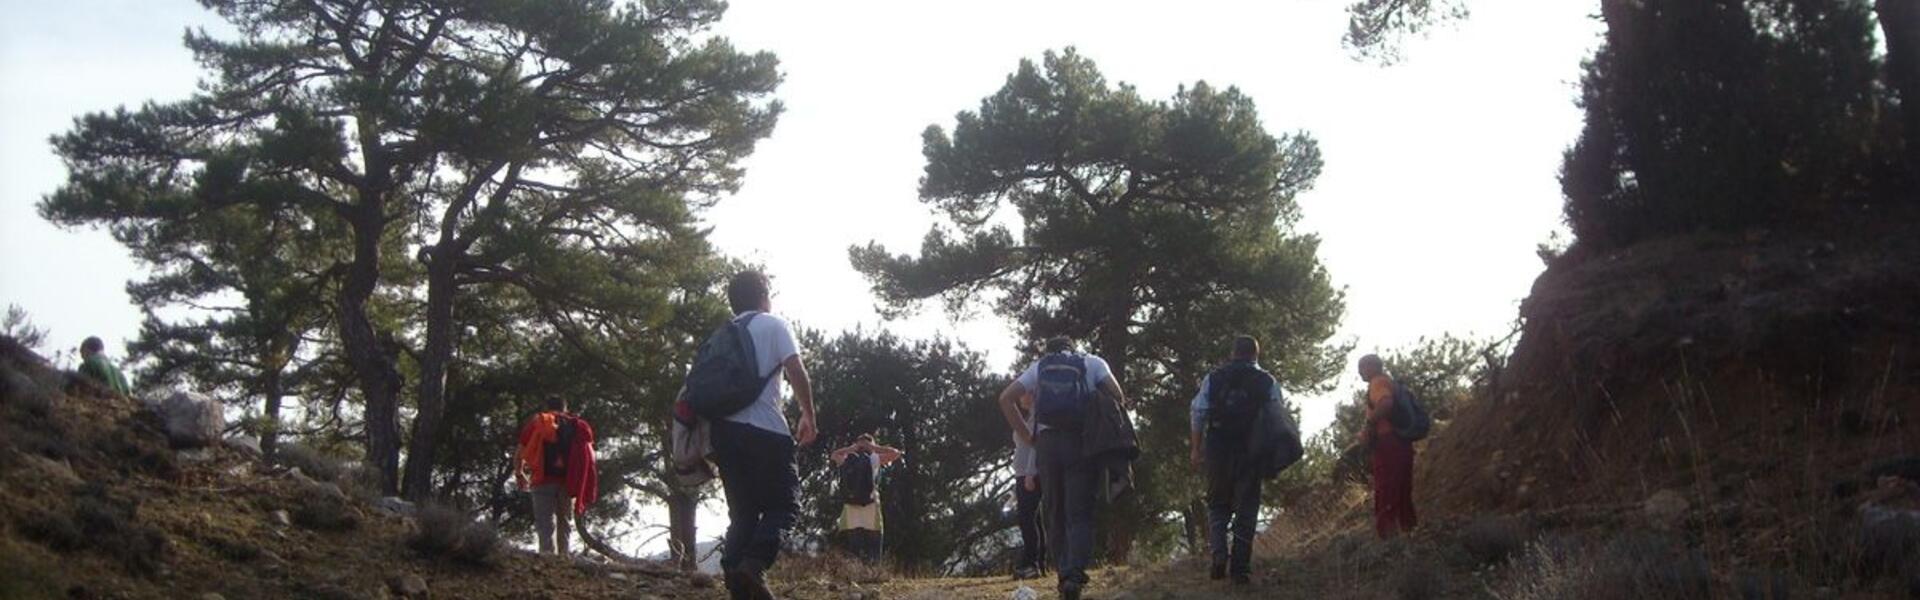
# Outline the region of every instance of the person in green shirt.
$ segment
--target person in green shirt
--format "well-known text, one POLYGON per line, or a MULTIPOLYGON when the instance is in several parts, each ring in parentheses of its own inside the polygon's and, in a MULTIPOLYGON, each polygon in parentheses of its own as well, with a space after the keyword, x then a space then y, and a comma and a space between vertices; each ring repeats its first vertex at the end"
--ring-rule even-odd
POLYGON ((131 396, 130 386, 120 369, 103 355, 104 342, 99 337, 88 337, 83 342, 80 348, 82 363, 78 370, 80 374, 92 379, 114 392, 124 396, 131 396))

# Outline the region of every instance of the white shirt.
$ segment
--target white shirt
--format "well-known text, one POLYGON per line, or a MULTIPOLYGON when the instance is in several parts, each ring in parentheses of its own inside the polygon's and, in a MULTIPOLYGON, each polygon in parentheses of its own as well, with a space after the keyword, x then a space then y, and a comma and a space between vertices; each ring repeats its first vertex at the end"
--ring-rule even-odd
MULTIPOLYGON (((1085 369, 1085 383, 1089 391, 1099 397, 1100 384, 1112 378, 1109 365, 1100 357, 1090 354, 1083 354, 1085 369)), ((1024 389, 1030 392, 1036 392, 1040 389, 1038 383, 1040 360, 1036 362, 1018 376, 1016 380, 1024 389)), ((1038 425, 1035 431, 1049 429, 1044 425, 1038 425)))
MULTIPOLYGON (((1012 460, 1012 469, 1015 476, 1020 477, 1035 476, 1039 475, 1036 452, 1035 448, 1029 443, 1023 442, 1019 435, 1013 435, 1014 448, 1015 447, 1012 460)), ((1029 430, 1033 430, 1033 424, 1030 418, 1025 420, 1026 426, 1029 430)))
MULTIPOLYGON (((763 376, 782 369, 785 360, 800 355, 790 326, 787 321, 773 314, 751 311, 735 317, 735 321, 751 317, 747 330, 753 342, 758 374, 763 376)), ((746 408, 724 418, 728 421, 746 424, 783 435, 792 435, 784 411, 785 403, 783 377, 776 375, 771 377, 757 400, 746 408)))

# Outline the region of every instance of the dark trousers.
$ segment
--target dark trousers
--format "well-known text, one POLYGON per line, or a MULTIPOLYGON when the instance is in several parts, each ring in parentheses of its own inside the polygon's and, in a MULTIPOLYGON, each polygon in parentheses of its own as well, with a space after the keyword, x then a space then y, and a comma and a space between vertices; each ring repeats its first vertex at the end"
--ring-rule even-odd
POLYGON ((1385 540, 1399 533, 1413 530, 1418 525, 1413 500, 1413 473, 1414 451, 1412 444, 1390 433, 1376 433, 1372 447, 1372 482, 1377 536, 1385 540))
POLYGON ((798 512, 797 494, 799 482, 794 462, 795 444, 791 437, 744 424, 714 419, 711 424, 712 459, 719 470, 728 507, 730 521, 724 540, 722 568, 731 569, 750 559, 765 567, 774 563, 798 512))
POLYGON ((880 562, 883 556, 883 545, 884 539, 883 532, 864 528, 841 530, 844 550, 850 555, 865 563, 876 564, 880 562))
POLYGON ((1030 492, 1025 485, 1025 477, 1015 477, 1013 484, 1017 510, 1017 517, 1021 539, 1021 549, 1014 569, 1018 570, 1031 568, 1038 570, 1044 569, 1045 545, 1040 515, 1042 500, 1042 494, 1037 484, 1030 492))
POLYGON ((1043 522, 1046 532, 1046 547, 1052 552, 1059 582, 1086 583, 1094 537, 1095 494, 1100 472, 1095 462, 1083 459, 1081 433, 1048 430, 1039 433, 1035 445, 1043 503, 1043 522))
POLYGON ((1209 543, 1213 565, 1226 565, 1232 574, 1241 575, 1250 574, 1250 560, 1260 505, 1261 480, 1256 470, 1249 468, 1250 458, 1243 449, 1208 447, 1206 465, 1208 480, 1209 543))

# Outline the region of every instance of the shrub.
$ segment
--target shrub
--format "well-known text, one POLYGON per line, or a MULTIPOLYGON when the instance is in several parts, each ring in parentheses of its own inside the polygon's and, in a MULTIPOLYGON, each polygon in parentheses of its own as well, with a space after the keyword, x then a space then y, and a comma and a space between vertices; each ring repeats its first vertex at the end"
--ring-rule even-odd
POLYGON ((1744 600, 1785 600, 1790 597, 1791 583, 1787 577, 1779 573, 1760 571, 1746 571, 1739 574, 1736 579, 1739 595, 1744 600))
POLYGON ((1496 516, 1490 517, 1483 516, 1473 520, 1459 531, 1459 540, 1466 552, 1482 565, 1502 562, 1525 550, 1531 534, 1529 525, 1517 518, 1496 516))
POLYGON ((1415 557, 1410 557, 1398 564, 1393 580, 1393 595, 1400 600, 1430 600, 1441 597, 1444 590, 1444 581, 1438 568, 1429 560, 1425 560, 1415 557))
POLYGON ((479 566, 490 566, 503 547, 498 531, 490 525, 473 521, 465 514, 442 505, 427 505, 420 509, 415 520, 415 530, 408 540, 409 547, 426 556, 451 559, 462 563, 479 566))
POLYGON ((16 525, 21 533, 28 539, 59 552, 70 552, 82 549, 87 545, 85 537, 69 515, 48 511, 37 511, 24 514, 17 518, 16 525))
POLYGON ((359 514, 341 498, 327 493, 303 493, 298 498, 290 516, 294 523, 309 529, 336 532, 353 530, 359 526, 359 514))
POLYGON ((1641 533, 1628 533, 1609 541, 1597 549, 1580 549, 1570 544, 1535 543, 1519 561, 1507 584, 1494 590, 1494 596, 1502 600, 1544 600, 1566 598, 1604 598, 1687 599, 1709 597, 1712 578, 1705 560, 1698 553, 1664 537, 1641 533))
POLYGON ((340 461, 306 445, 295 443, 281 443, 277 449, 273 460, 275 464, 291 468, 297 468, 304 474, 317 481, 334 482, 340 479, 344 469, 340 461))
POLYGON ((98 489, 88 489, 75 497, 72 522, 76 525, 85 544, 94 550, 119 560, 130 573, 150 576, 159 572, 170 550, 168 538, 159 530, 139 523, 137 517, 137 504, 129 501, 115 501, 98 489))

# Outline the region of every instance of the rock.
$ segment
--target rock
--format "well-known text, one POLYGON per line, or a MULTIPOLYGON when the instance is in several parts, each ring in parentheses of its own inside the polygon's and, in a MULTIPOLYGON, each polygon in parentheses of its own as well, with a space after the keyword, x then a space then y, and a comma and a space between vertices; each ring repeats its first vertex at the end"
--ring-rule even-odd
POLYGON ((1678 492, 1669 489, 1659 491, 1647 499, 1643 504, 1643 513, 1651 524, 1660 529, 1673 529, 1682 524, 1690 508, 1690 503, 1678 492))
POLYGON ((1032 588, 1023 584, 1011 593, 1010 600, 1037 600, 1038 596, 1037 592, 1032 588))
POLYGON ((691 586, 700 589, 708 589, 714 587, 715 583, 715 579, 710 575, 703 573, 694 573, 689 576, 688 581, 691 586))
POLYGON ((389 590, 395 595, 401 598, 414 599, 423 599, 428 598, 429 591, 427 582, 424 578, 416 574, 408 574, 392 578, 388 583, 389 590))
POLYGON ((225 426, 224 407, 220 401, 196 392, 175 391, 159 402, 156 408, 163 422, 170 443, 177 448, 200 448, 221 443, 221 433, 225 426))
POLYGON ((223 442, 227 447, 255 458, 263 456, 263 452, 260 440, 254 437, 245 435, 234 435, 226 438, 223 442))
POLYGON ((216 458, 214 452, 209 448, 191 448, 177 451, 177 458, 179 462, 190 464, 204 464, 210 462, 216 458))
POLYGON ((415 513, 416 508, 413 503, 398 497, 384 497, 375 502, 375 507, 393 514, 407 516, 415 513))
POLYGON ((275 510, 270 513, 270 517, 273 523, 282 527, 290 526, 292 523, 290 513, 285 510, 275 510))
POLYGON ((626 581, 630 578, 626 574, 618 572, 609 573, 608 577, 614 580, 619 581, 626 581))
POLYGON ((344 492, 335 483, 318 481, 309 477, 296 467, 288 470, 288 475, 298 483, 309 491, 326 495, 342 500, 346 499, 344 492))

